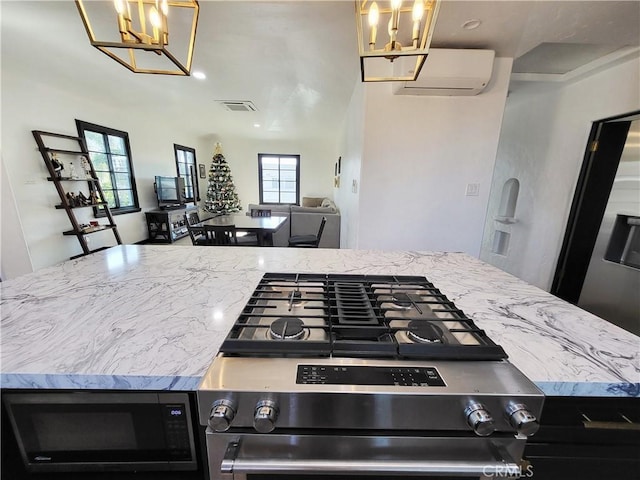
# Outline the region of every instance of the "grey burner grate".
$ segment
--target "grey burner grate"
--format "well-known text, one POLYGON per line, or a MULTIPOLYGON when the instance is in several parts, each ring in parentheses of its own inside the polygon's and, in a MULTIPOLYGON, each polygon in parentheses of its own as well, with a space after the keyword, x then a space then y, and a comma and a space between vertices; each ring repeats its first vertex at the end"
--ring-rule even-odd
POLYGON ((379 321, 376 316, 364 285, 360 283, 341 283, 335 282, 334 287, 338 317, 338 324, 353 325, 378 325, 379 321))

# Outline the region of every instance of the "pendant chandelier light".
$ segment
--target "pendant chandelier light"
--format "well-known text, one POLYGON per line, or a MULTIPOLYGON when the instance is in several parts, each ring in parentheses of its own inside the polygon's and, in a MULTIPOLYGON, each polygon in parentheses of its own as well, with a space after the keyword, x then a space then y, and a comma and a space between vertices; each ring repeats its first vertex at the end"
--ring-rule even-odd
POLYGON ((426 59, 431 41, 441 0, 398 0, 384 1, 356 0, 356 17, 362 82, 407 81, 415 81, 426 59))
POLYGON ((197 0, 120 0, 108 1, 76 0, 76 4, 91 44, 111 58, 135 73, 145 73, 190 76, 199 10, 199 6, 197 0))

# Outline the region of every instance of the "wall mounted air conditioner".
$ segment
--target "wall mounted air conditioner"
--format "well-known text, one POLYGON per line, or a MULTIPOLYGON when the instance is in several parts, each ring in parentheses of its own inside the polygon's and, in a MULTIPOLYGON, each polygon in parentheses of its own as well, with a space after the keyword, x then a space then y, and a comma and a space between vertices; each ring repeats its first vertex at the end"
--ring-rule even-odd
MULTIPOLYGON (((394 93, 400 95, 430 95, 453 96, 466 96, 477 95, 485 89, 491 78, 495 54, 494 50, 468 49, 443 49, 431 48, 426 60, 416 81, 394 82, 393 87, 394 93)), ((393 63, 397 73, 409 74, 415 63, 410 57, 399 57, 393 63)))

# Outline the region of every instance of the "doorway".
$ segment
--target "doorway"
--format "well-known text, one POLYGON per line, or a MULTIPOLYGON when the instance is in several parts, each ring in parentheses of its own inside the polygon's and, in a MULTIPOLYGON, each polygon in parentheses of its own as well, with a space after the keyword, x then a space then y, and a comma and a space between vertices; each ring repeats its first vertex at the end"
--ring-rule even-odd
POLYGON ((635 264, 635 251, 640 249, 640 225, 636 226, 640 221, 640 111, 601 120, 593 124, 579 177, 551 290, 552 293, 640 336, 640 265, 635 264))

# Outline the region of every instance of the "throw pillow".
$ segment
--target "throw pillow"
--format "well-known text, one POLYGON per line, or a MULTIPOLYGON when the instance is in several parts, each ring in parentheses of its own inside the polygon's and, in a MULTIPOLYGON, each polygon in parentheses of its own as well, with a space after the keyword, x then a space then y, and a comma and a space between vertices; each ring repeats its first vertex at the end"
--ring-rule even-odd
POLYGON ((321 197, 303 197, 302 202, 302 206, 305 207, 320 207, 324 199, 321 197))

